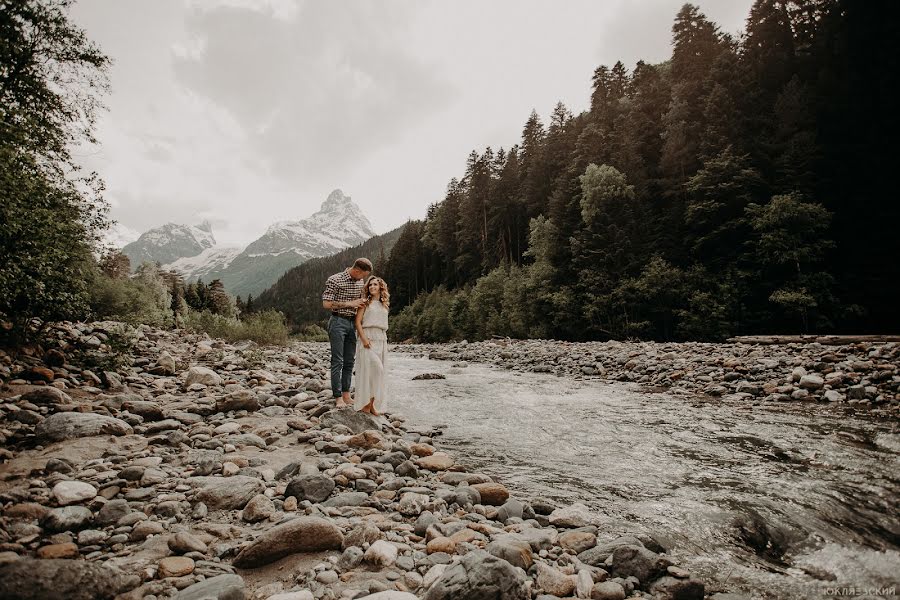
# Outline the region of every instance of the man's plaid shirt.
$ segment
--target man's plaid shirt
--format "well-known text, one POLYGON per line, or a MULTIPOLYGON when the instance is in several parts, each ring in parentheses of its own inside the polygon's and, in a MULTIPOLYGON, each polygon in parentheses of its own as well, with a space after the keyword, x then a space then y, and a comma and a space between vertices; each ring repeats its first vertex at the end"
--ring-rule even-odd
MULTIPOLYGON (((328 277, 322 297, 322 301, 345 302, 356 300, 361 298, 364 282, 362 279, 358 280, 353 279, 346 270, 328 277)), ((357 310, 354 308, 343 308, 333 310, 332 313, 348 317, 355 317, 357 310)))

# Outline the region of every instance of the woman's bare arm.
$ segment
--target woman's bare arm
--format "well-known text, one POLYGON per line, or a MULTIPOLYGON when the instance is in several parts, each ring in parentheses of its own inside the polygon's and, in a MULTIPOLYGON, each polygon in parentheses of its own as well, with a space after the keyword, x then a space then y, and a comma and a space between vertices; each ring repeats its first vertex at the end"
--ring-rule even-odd
POLYGON ((369 347, 369 343, 363 331, 362 324, 363 316, 365 312, 366 308, 366 304, 362 304, 357 310, 355 321, 355 327, 358 337, 365 347, 368 348, 369 347))

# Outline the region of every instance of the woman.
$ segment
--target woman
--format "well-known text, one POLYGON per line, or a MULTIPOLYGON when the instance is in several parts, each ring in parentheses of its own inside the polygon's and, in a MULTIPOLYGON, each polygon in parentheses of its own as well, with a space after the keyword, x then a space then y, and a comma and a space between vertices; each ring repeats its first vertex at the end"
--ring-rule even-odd
POLYGON ((387 286, 383 279, 371 275, 366 281, 362 295, 364 303, 357 311, 355 325, 359 342, 356 357, 356 393, 354 403, 355 410, 372 414, 377 416, 384 412, 387 402, 385 362, 388 350, 386 332, 388 328, 389 294, 387 286))

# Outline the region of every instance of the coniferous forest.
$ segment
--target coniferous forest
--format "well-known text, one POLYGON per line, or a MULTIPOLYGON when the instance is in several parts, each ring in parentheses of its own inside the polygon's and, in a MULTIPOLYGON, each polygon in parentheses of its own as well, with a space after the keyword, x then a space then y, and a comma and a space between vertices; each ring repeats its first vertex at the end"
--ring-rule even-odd
POLYGON ((757 0, 738 39, 724 33, 695 5, 685 4, 674 18, 671 58, 662 64, 602 65, 595 69, 589 110, 576 115, 560 102, 547 118, 533 112, 524 123, 521 140, 510 147, 472 151, 461 177, 450 180, 444 199, 429 208, 426 219, 407 223, 383 271, 392 289, 392 331, 395 339, 439 340, 501 336, 600 339, 714 340, 737 334, 825 332, 890 333, 898 332, 898 212, 893 172, 899 121, 896 112, 898 12, 895 2, 797 1, 757 0))

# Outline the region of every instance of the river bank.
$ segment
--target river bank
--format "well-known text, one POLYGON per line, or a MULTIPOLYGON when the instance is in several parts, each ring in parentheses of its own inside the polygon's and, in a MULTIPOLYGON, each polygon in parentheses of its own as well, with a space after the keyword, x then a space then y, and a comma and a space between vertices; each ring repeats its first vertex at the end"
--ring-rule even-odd
POLYGON ((134 358, 118 368, 94 373, 70 362, 80 352, 105 353, 116 337, 116 323, 61 324, 50 331, 57 342, 41 355, 0 356, 2 367, 0 498, 0 596, 5 598, 240 599, 301 600, 370 597, 376 600, 490 598, 728 598, 675 564, 666 553, 666 540, 647 534, 621 536, 588 507, 517 495, 487 475, 469 471, 434 443, 434 429, 410 427, 399 413, 376 419, 334 407, 327 387, 324 345, 300 345, 290 351, 224 343, 185 333, 141 328, 133 332, 134 358))
POLYGON ((392 347, 394 351, 454 362, 475 361, 524 372, 547 373, 578 379, 590 378, 639 384, 648 389, 661 389, 691 397, 708 396, 733 400, 775 402, 804 401, 847 403, 869 408, 879 413, 894 416, 900 415, 900 343, 859 343, 842 346, 826 346, 819 344, 775 344, 771 345, 692 343, 620 342, 595 342, 575 343, 546 340, 519 340, 504 339, 470 343, 465 341, 452 344, 399 344, 392 347))

